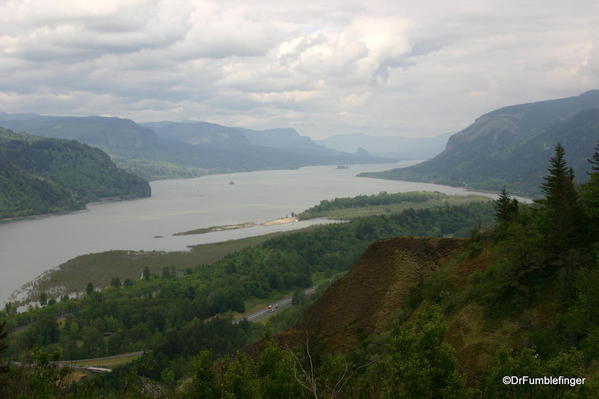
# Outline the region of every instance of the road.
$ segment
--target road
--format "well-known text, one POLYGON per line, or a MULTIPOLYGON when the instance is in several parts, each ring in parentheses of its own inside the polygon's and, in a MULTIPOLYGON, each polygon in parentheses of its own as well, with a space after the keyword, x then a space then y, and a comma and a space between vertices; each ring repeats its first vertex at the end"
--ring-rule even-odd
MULTIPOLYGON (((289 307, 292 306, 292 295, 290 295, 272 303, 272 310, 268 306, 257 311, 250 313, 239 319, 233 320, 233 324, 238 324, 241 320, 245 319, 251 322, 256 322, 263 319, 268 317, 289 307)), ((305 289, 304 292, 306 296, 311 296, 315 292, 317 287, 310 287, 312 288, 305 289)))

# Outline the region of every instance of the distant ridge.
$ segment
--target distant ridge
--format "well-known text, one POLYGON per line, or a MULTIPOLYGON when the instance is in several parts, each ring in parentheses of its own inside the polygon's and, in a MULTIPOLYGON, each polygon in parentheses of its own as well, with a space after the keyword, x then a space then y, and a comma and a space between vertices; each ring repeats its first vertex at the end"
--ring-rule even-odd
POLYGON ((413 138, 393 136, 376 136, 359 133, 353 133, 351 134, 343 134, 331 136, 326 139, 317 141, 321 145, 340 151, 355 153, 360 147, 366 150, 371 154, 382 156, 388 156, 403 160, 421 160, 431 158, 443 151, 451 134, 447 133, 432 137, 417 138, 413 138))
POLYGON ((206 173, 296 168, 309 165, 392 162, 393 159, 367 155, 348 154, 322 147, 292 129, 270 129, 261 131, 231 127, 205 122, 159 122, 138 124, 131 120, 113 117, 90 116, 86 117, 44 116, 33 114, 12 114, 0 113, 0 126, 19 132, 25 132, 46 137, 73 139, 99 148, 108 153, 119 166, 146 179, 201 176, 206 173))
POLYGON ((400 180, 421 181, 480 189, 499 190, 504 185, 514 192, 526 195, 537 195, 550 156, 556 143, 560 142, 566 148, 566 159, 575 172, 579 182, 585 181, 588 167, 586 160, 592 155, 593 148, 599 139, 599 90, 591 90, 578 96, 510 106, 493 111, 483 115, 467 128, 451 136, 444 151, 432 159, 411 167, 376 173, 366 173, 361 176, 400 180))

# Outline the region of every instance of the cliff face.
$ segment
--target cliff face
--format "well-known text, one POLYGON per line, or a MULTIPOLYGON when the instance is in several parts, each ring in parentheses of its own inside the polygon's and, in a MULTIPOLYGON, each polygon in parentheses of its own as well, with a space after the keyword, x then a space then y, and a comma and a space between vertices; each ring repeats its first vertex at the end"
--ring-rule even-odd
POLYGON ((462 239, 420 238, 402 237, 377 242, 372 244, 353 267, 350 272, 331 286, 304 315, 296 327, 282 335, 282 339, 298 342, 306 335, 316 339, 332 351, 348 351, 356 347, 358 340, 358 334, 378 334, 387 330, 392 319, 397 316, 401 304, 409 296, 411 289, 423 281, 434 271, 449 263, 455 254, 461 250, 467 241, 462 239))
POLYGON ((585 182, 589 164, 585 161, 591 156, 599 135, 599 90, 593 90, 574 97, 511 106, 499 109, 479 117, 472 125, 450 137, 445 150, 432 159, 410 167, 380 172, 366 173, 362 176, 401 180, 420 181, 499 191, 505 184, 510 191, 526 195, 538 195, 548 161, 557 142, 566 147, 566 159, 575 172, 579 182, 585 182))

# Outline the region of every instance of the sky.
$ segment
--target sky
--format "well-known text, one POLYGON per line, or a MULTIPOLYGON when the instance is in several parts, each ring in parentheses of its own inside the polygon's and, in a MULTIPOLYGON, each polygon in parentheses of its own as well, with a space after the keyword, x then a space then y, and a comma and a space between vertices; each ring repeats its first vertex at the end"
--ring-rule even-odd
POLYGON ((216 0, 78 0, 0 0, 0 112, 33 112, 56 115, 102 115, 129 118, 139 122, 166 120, 198 120, 251 128, 294 127, 302 134, 318 138, 347 133, 425 137, 459 131, 487 112, 506 105, 571 96, 599 87, 599 0, 587 0, 363 1, 256 0, 252 1, 216 0))

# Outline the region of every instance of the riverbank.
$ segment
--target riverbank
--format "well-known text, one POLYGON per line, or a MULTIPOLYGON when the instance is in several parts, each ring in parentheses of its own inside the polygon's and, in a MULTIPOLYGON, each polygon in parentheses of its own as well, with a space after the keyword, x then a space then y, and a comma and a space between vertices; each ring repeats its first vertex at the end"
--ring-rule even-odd
POLYGON ((43 292, 53 297, 83 292, 86 286, 90 282, 97 288, 109 286, 113 278, 118 277, 122 284, 126 279, 138 280, 146 266, 152 275, 161 275, 165 269, 176 275, 184 275, 200 265, 206 265, 214 263, 229 255, 246 248, 258 245, 273 238, 313 228, 311 225, 302 229, 277 232, 233 240, 192 246, 189 251, 142 251, 120 250, 108 251, 83 255, 72 259, 55 268, 47 271, 34 280, 24 285, 10 300, 18 305, 22 305, 38 299, 39 293, 43 292))
POLYGON ((285 217, 287 218, 282 218, 276 219, 262 223, 263 226, 269 226, 287 224, 294 223, 300 220, 296 217, 285 217))
POLYGON ((68 215, 88 210, 88 205, 98 205, 102 204, 145 199, 151 197, 131 196, 115 196, 111 197, 106 197, 95 199, 92 201, 86 202, 80 206, 43 213, 19 216, 3 218, 0 218, 0 224, 5 223, 28 220, 43 218, 51 216, 57 216, 68 215))

